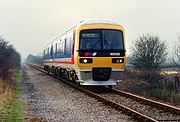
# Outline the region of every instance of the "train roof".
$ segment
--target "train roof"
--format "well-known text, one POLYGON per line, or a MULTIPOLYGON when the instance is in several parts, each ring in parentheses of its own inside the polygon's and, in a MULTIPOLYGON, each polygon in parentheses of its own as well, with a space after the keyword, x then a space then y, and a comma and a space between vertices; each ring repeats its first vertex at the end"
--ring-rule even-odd
POLYGON ((87 25, 94 24, 105 24, 114 25, 123 26, 115 22, 110 20, 100 19, 95 19, 93 20, 89 20, 80 22, 79 26, 87 25))
POLYGON ((79 26, 89 25, 96 24, 106 24, 110 25, 123 26, 111 20, 105 19, 93 19, 91 20, 81 21, 80 24, 71 28, 64 33, 54 39, 47 44, 46 45, 45 47, 48 47, 49 45, 50 44, 56 40, 58 38, 73 30, 74 29, 79 26))

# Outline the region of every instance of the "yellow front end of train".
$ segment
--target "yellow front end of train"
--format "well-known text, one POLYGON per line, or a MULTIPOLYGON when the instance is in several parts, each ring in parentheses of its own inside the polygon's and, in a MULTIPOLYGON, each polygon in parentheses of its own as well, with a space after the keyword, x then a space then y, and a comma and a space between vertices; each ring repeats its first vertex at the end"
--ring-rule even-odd
POLYGON ((78 81, 79 81, 81 85, 105 85, 109 86, 116 85, 116 84, 119 80, 121 76, 121 74, 124 70, 126 61, 126 56, 125 51, 126 53, 125 42, 125 35, 124 28, 120 25, 112 23, 83 23, 77 27, 76 31, 75 52, 74 51, 75 62, 77 70, 78 81))

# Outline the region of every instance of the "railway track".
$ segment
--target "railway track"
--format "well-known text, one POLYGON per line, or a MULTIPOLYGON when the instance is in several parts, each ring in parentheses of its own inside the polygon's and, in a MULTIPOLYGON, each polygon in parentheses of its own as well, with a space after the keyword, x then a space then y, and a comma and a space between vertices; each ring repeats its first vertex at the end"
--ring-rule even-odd
POLYGON ((44 73, 62 81, 67 84, 90 96, 95 98, 106 105, 110 106, 115 109, 121 111, 129 116, 131 116, 134 120, 141 121, 151 121, 153 122, 164 121, 168 122, 166 121, 180 122, 180 108, 179 108, 162 103, 158 102, 148 99, 129 93, 121 91, 115 89, 109 90, 104 90, 109 92, 94 92, 93 90, 89 90, 83 87, 76 84, 60 78, 51 74, 49 74, 43 70, 43 68, 38 66, 29 64, 29 66, 30 66, 44 73))

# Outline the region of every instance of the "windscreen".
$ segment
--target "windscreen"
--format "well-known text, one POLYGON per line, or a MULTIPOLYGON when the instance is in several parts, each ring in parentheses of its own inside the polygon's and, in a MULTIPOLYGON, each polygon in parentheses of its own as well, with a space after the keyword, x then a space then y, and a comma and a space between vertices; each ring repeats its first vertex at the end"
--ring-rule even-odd
POLYGON ((102 50, 100 51, 107 50, 105 51, 112 50, 110 51, 115 50, 124 50, 123 35, 122 31, 118 30, 102 29, 92 29, 88 30, 82 30, 80 33, 80 50, 102 50))

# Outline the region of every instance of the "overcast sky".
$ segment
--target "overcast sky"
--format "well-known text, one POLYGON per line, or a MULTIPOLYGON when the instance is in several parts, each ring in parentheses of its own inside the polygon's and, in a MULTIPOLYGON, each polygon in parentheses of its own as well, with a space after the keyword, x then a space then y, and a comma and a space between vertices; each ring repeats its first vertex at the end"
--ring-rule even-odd
POLYGON ((161 39, 167 41, 170 50, 172 46, 177 40, 178 35, 180 35, 180 0, 0 0, 0 36, 11 43, 21 54, 24 59, 28 54, 35 54, 41 53, 45 45, 52 40, 63 33, 67 30, 76 25, 83 20, 87 20, 97 18, 103 18, 112 20, 124 26, 126 30, 127 48, 128 54, 133 40, 137 39, 140 35, 148 33, 157 34, 161 39))

